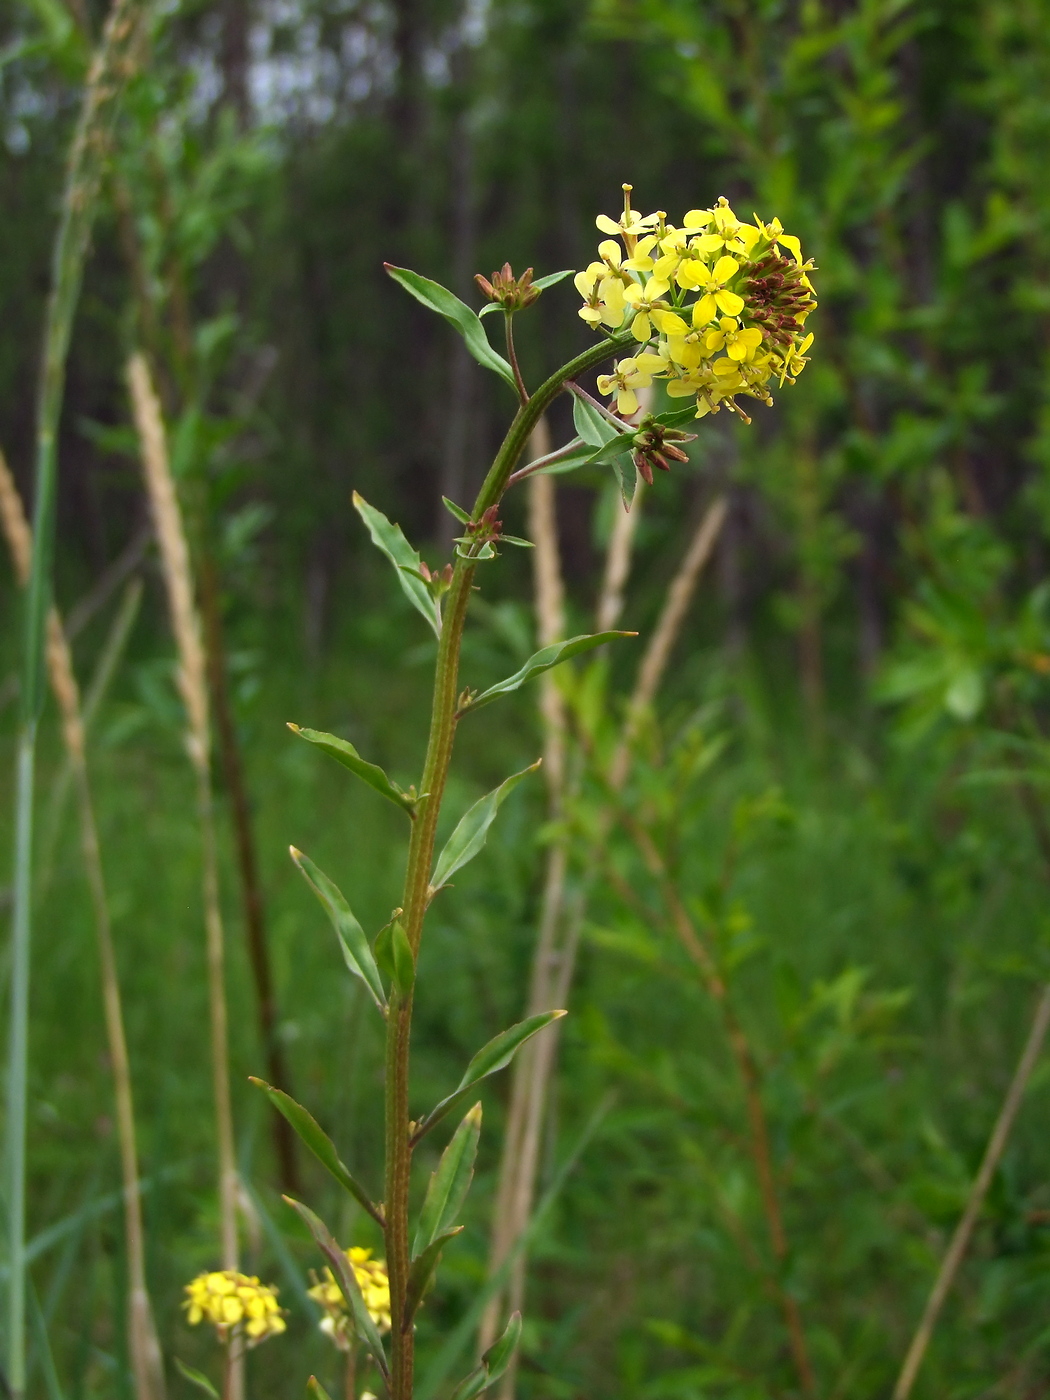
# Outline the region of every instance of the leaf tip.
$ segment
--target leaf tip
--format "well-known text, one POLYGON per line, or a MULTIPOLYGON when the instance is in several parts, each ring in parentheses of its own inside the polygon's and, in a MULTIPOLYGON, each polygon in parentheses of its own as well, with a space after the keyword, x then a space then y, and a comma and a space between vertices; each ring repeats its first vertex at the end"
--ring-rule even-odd
POLYGON ((552 1020, 557 1020, 567 1015, 568 1013, 566 1009, 557 1009, 552 1011, 552 1020))
POLYGON ((303 856, 303 853, 293 845, 289 845, 289 855, 298 866, 303 856))
POLYGON ((248 1080, 252 1085, 265 1091, 269 1090, 271 1086, 265 1081, 258 1077, 249 1074, 248 1080))
POLYGON ((291 732, 295 734, 301 734, 301 728, 298 724, 288 721, 286 725, 291 732))

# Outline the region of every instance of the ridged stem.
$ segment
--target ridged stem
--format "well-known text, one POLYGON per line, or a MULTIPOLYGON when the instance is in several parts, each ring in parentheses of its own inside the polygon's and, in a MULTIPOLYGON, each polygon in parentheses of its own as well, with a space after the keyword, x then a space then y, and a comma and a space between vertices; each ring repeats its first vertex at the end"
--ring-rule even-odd
MULTIPOLYGON (((428 744, 420 790, 423 796, 412 826, 400 920, 416 957, 428 902, 436 830, 454 744, 458 690, 458 671, 462 637, 477 564, 473 560, 457 558, 446 606, 436 665, 428 744)), ((386 1129, 385 1238, 391 1297, 391 1369, 390 1400, 410 1400, 413 1392, 413 1338, 410 1319, 406 1327, 405 1296, 410 1261, 408 1212, 411 1159, 408 1090, 413 995, 391 996, 386 1043, 386 1129)), ((633 342, 628 335, 608 339, 582 353, 546 380, 516 414, 475 501, 471 519, 478 521, 488 508, 497 504, 538 420, 568 382, 633 342)))

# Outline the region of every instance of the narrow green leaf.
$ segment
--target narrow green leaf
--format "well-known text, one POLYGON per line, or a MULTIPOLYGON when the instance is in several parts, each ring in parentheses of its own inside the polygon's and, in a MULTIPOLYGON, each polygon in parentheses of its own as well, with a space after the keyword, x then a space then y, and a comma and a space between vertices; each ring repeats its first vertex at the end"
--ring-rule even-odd
POLYGON ((457 1226, 443 1233, 430 1243, 411 1263, 406 1287, 405 1308, 405 1331, 411 1326, 413 1317, 421 1302, 432 1280, 445 1245, 463 1230, 463 1226, 457 1226))
POLYGON ((391 954, 393 970, 393 981, 401 997, 405 999, 411 992, 415 978, 415 960, 407 934, 399 921, 394 921, 391 930, 391 954))
POLYGON ((591 403, 577 394, 573 394, 573 419, 577 434, 593 448, 601 448, 608 442, 622 436, 608 419, 591 403))
POLYGON ((668 411, 655 416, 655 421, 665 426, 677 427, 691 421, 696 422, 696 415, 695 408, 691 406, 687 408, 668 411))
POLYGON ((385 977, 392 983, 395 979, 395 971, 392 946, 392 932, 395 920, 392 920, 380 930, 376 936, 373 944, 375 959, 379 968, 385 977))
POLYGON ((179 1373, 194 1386, 204 1392, 215 1400, 220 1400, 219 1392, 208 1378, 201 1372, 183 1363, 178 1357, 174 1357, 175 1366, 179 1373))
POLYGON ((633 451, 634 439, 634 433, 625 433, 609 440, 594 452, 589 463, 596 465, 602 465, 610 462, 616 463, 627 457, 633 451))
POLYGON ((438 858, 431 881, 430 889, 433 894, 443 887, 454 873, 472 859, 482 848, 500 805, 521 780, 540 766, 539 761, 505 780, 501 785, 474 804, 460 820, 438 858))
POLYGON ((446 288, 410 270, 385 264, 388 274, 420 302, 441 315, 459 332, 472 356, 484 367, 498 373, 516 392, 516 383, 511 365, 490 346, 479 317, 464 303, 446 288))
POLYGON ((533 541, 519 537, 505 534, 501 534, 499 538, 501 543, 526 548, 534 548, 535 546, 533 541))
POLYGON ((488 1383, 491 1384, 504 1374, 512 1359, 520 1338, 522 1327, 521 1312, 515 1311, 511 1316, 503 1333, 483 1355, 482 1362, 486 1367, 488 1374, 488 1383))
POLYGON ((412 1257, 416 1257, 440 1235, 454 1224, 463 1205, 472 1180, 482 1121, 482 1106, 479 1101, 467 1113, 443 1153, 437 1168, 431 1176, 412 1247, 412 1257))
POLYGON ((471 518, 467 511, 457 505, 446 496, 442 496, 443 503, 448 510, 461 524, 470 524, 471 518))
POLYGON ((466 1377, 454 1391, 451 1400, 473 1400, 497 1381, 505 1372, 519 1343, 522 1325, 521 1312, 515 1312, 511 1317, 504 1332, 484 1354, 479 1365, 466 1377))
POLYGON ((440 1102, 418 1126, 412 1140, 414 1145, 468 1095, 480 1081, 507 1066, 521 1045, 545 1027, 566 1014, 565 1010, 553 1010, 528 1018, 497 1035, 472 1058, 457 1089, 440 1102))
POLYGON ((633 461, 626 457, 619 456, 612 459, 612 465, 620 491, 625 510, 629 512, 632 506, 638 480, 638 473, 633 461))
POLYGON ((533 281, 531 285, 535 288, 542 291, 560 282, 566 278, 574 275, 575 269, 566 269, 547 275, 533 281))
POLYGON ((282 1198, 294 1209, 307 1226, 326 1259, 352 1313, 357 1333, 372 1354, 385 1381, 389 1382, 389 1368, 385 1352, 377 1328, 364 1302, 361 1291, 349 1261, 319 1217, 303 1204, 286 1195, 282 1198))
POLYGON ((614 639, 638 635, 634 632, 620 631, 607 631, 598 634, 582 635, 549 645, 533 655, 518 672, 493 686, 471 700, 459 713, 463 714, 488 703, 502 695, 513 692, 536 676, 575 656, 588 651, 614 639))
POLYGON ((416 812, 416 800, 407 794, 387 776, 382 768, 363 759, 351 743, 328 733, 307 728, 288 722, 287 727, 295 734, 328 754, 374 789, 414 817, 416 812))
POLYGON ((305 1145, 334 1178, 382 1228, 384 1223, 381 1213, 341 1160, 333 1143, 309 1112, 284 1092, 253 1076, 249 1076, 249 1081, 264 1092, 272 1104, 289 1123, 305 1145))
POLYGON ((594 445, 583 440, 578 436, 565 446, 574 446, 574 450, 569 454, 542 467, 536 469, 534 475, 551 474, 561 474, 576 470, 588 464, 595 451, 594 445))
POLYGON ((381 1012, 386 1010, 386 996, 374 957, 363 930, 337 886, 307 857, 295 847, 290 847, 291 857, 327 912, 338 937, 346 965, 352 974, 362 979, 381 1012))
POLYGON ((409 543, 398 525, 390 521, 383 513, 371 506, 355 490, 352 503, 367 527, 374 544, 393 564, 402 590, 440 638, 441 632, 441 616, 438 604, 418 575, 422 561, 420 555, 409 543))
POLYGON ((308 1390, 319 1400, 332 1400, 323 1386, 315 1376, 311 1375, 308 1380, 307 1385, 308 1390))

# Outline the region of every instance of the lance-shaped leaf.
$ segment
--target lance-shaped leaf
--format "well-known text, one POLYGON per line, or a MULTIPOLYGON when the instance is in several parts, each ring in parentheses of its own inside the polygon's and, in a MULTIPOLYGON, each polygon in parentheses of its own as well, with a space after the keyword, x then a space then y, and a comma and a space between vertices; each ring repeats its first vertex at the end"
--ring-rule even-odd
POLYGON ((307 857, 295 847, 289 847, 292 859, 326 910, 338 937, 346 965, 350 971, 364 982, 379 1009, 385 1012, 386 998, 382 982, 373 954, 363 930, 338 887, 307 857))
POLYGON ((288 722, 288 728, 295 734, 328 754, 374 789, 414 817, 416 813, 417 800, 405 792, 387 776, 382 768, 363 759, 351 743, 328 733, 307 728, 288 722))
POLYGON ((521 780, 540 766, 539 761, 505 780, 501 785, 474 804, 460 820, 438 858, 431 880, 430 891, 432 895, 444 886, 454 873, 471 860, 484 846, 488 832, 503 801, 521 780))
POLYGON ((516 384, 512 368, 507 361, 493 349, 477 314, 450 291, 439 284, 410 270, 385 263, 387 273, 420 302, 441 315, 460 333, 470 353, 482 366, 495 372, 516 390, 516 384))
POLYGON ((411 1262, 406 1288, 403 1330, 407 1332, 412 1325, 413 1318, 432 1280, 444 1248, 448 1241, 460 1233, 464 1227, 458 1226, 442 1233, 411 1262))
POLYGON ((382 1213, 355 1179, 340 1158, 334 1144, 307 1110, 284 1092, 253 1076, 249 1076, 249 1081, 264 1092, 272 1104, 289 1123, 305 1145, 334 1178, 382 1228, 385 1223, 382 1213))
POLYGON ((201 1372, 183 1363, 179 1358, 175 1356, 174 1360, 176 1368, 183 1377, 195 1387, 216 1400, 220 1400, 219 1392, 209 1379, 201 1372))
POLYGON ((311 1375, 308 1380, 307 1385, 308 1389, 317 1400, 332 1400, 323 1386, 315 1376, 311 1375))
POLYGON ((573 418, 577 434, 594 448, 602 448, 606 443, 624 437, 630 438, 630 428, 625 423, 623 433, 591 402, 578 394, 573 394, 573 418))
POLYGON ((375 1323, 369 1313, 350 1262, 328 1230, 323 1221, 306 1206, 287 1195, 284 1200, 294 1209, 307 1226, 326 1259, 351 1311, 358 1335, 372 1354, 385 1381, 389 1382, 389 1369, 384 1349, 375 1323))
POLYGON ((496 1382, 507 1370, 520 1339, 522 1324, 520 1311, 511 1315, 506 1329, 493 1345, 484 1353, 478 1366, 460 1384, 453 1393, 451 1400, 472 1400, 496 1382))
POLYGON ((418 1126, 412 1138, 413 1146, 469 1094, 480 1081, 507 1066, 521 1045, 545 1027, 566 1014, 565 1010, 554 1010, 532 1016, 499 1034, 490 1041, 472 1058, 458 1087, 437 1105, 418 1126))
POLYGON ((460 715, 486 704, 502 695, 515 691, 534 677, 553 668, 562 662, 614 639, 638 635, 634 632, 613 630, 591 635, 580 635, 570 639, 552 644, 535 653, 517 673, 494 685, 469 701, 460 711, 460 715))
POLYGON ((472 1180, 482 1121, 482 1106, 479 1101, 467 1113, 443 1153, 437 1168, 431 1176, 412 1247, 413 1258, 419 1255, 439 1236, 454 1224, 463 1205, 472 1180))
POLYGON ((393 563, 401 589, 433 629, 439 639, 441 634, 441 615, 439 605, 428 589, 421 575, 421 556, 409 543, 398 525, 390 521, 382 512, 371 506, 355 491, 352 498, 354 506, 368 529, 374 544, 393 563))

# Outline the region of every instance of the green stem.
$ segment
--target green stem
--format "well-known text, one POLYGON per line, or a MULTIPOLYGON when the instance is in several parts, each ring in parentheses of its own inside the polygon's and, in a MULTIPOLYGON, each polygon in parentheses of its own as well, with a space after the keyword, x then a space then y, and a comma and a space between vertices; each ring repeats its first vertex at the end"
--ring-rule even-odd
MULTIPOLYGON (((447 599, 436 665, 429 738, 420 791, 424 795, 413 823, 408 854, 401 920, 413 952, 417 957, 430 893, 429 886, 437 824, 452 754, 456 724, 458 670, 462 637, 477 564, 458 557, 447 599)), ((391 1296, 391 1371, 390 1400, 411 1400, 413 1389, 413 1337, 410 1318, 406 1327, 405 1296, 410 1262, 408 1205, 411 1158, 408 1089, 413 993, 403 996, 392 992, 387 1029, 386 1062, 386 1182, 385 1186, 386 1248, 391 1296)), ((497 504, 538 420, 569 381, 634 342, 626 335, 608 339, 590 348, 556 372, 520 407, 491 466, 473 508, 472 519, 478 520, 488 507, 497 504)))
POLYGON ((26 1379, 25 1329, 26 1309, 25 1268, 25 1185, 28 1048, 28 1009, 30 966, 30 919, 35 722, 24 724, 19 741, 17 767, 15 867, 7 1101, 7 1189, 9 1220, 8 1365, 7 1381, 13 1397, 24 1395, 26 1379))

